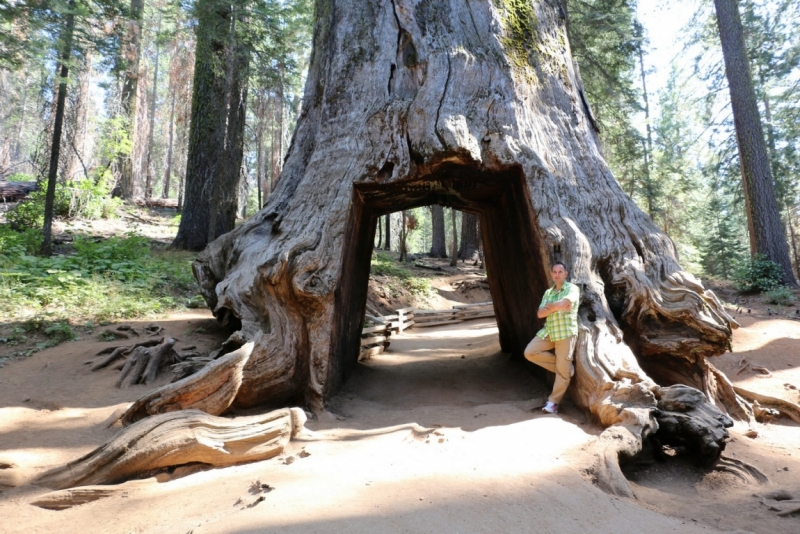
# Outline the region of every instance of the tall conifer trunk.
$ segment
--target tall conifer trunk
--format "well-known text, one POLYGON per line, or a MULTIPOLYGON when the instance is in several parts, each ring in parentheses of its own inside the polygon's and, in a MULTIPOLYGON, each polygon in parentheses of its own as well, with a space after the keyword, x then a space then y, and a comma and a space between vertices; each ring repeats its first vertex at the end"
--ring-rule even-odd
POLYGON ((461 236, 458 254, 458 258, 464 260, 477 261, 478 255, 480 245, 479 241, 480 237, 479 226, 479 217, 475 214, 462 212, 461 236))
POLYGON ((169 193, 170 189, 172 172, 174 130, 175 110, 175 102, 176 96, 173 90, 171 97, 169 122, 168 139, 168 143, 166 161, 166 165, 162 190, 162 198, 169 198, 169 193))
POLYGON ((431 206, 432 234, 432 243, 429 255, 435 258, 447 258, 446 245, 446 236, 445 229, 444 210, 442 206, 438 204, 431 206))
MULTIPOLYGON (((142 31, 143 27, 144 0, 130 0, 128 25, 125 38, 122 47, 122 62, 125 66, 121 97, 121 112, 125 116, 130 137, 135 140, 136 124, 136 111, 142 31)), ((115 193, 126 199, 133 198, 137 193, 133 170, 132 154, 118 156, 119 180, 115 193)))
POLYGON ((173 247, 199 251, 210 241, 234 228, 238 199, 238 193, 243 150, 248 71, 250 58, 249 49, 237 40, 237 19, 241 14, 235 5, 217 0, 202 0, 197 4, 198 24, 190 134, 184 198, 181 222, 173 247))
POLYGON ((69 0, 65 24, 59 38, 60 45, 58 70, 59 74, 59 81, 51 147, 51 152, 45 201, 43 231, 43 239, 41 250, 43 255, 48 256, 52 255, 52 226, 56 184, 58 171, 67 89, 67 84, 69 73, 69 61, 71 60, 75 26, 74 0, 69 0))
POLYGON ((745 45, 742 25, 737 0, 715 0, 717 20, 731 99, 747 213, 751 255, 762 254, 782 267, 784 275, 783 283, 797 286, 789 257, 787 241, 783 230, 762 126, 745 45))
POLYGON ((152 197, 154 169, 151 169, 154 143, 155 117, 156 108, 159 70, 160 48, 158 40, 161 26, 161 16, 159 15, 154 41, 155 48, 154 69, 151 97, 148 111, 149 115, 148 124, 148 136, 144 169, 145 177, 145 190, 144 195, 147 200, 152 197))

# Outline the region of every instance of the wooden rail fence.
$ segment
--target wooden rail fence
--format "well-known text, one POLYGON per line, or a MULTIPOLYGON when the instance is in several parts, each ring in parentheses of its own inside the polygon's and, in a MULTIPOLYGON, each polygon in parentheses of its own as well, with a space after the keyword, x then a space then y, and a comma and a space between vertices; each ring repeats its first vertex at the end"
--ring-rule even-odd
POLYGON ((395 314, 382 316, 366 314, 365 319, 365 325, 362 330, 359 360, 367 359, 376 354, 382 353, 390 344, 390 338, 393 333, 399 333, 413 327, 417 328, 430 327, 457 323, 474 319, 495 316, 493 305, 490 301, 481 303, 457 305, 450 309, 442 310, 425 310, 414 308, 405 308, 397 310, 395 314))

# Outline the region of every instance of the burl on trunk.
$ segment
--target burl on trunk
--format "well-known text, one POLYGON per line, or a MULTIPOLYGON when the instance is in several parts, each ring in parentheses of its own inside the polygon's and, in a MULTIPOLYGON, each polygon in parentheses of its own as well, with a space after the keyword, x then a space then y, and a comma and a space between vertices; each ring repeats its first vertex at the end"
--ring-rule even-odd
MULTIPOLYGON (((261 212, 208 246, 193 265, 204 296, 218 318, 242 325, 234 340, 255 342, 234 402, 237 406, 298 401, 318 411, 356 366, 376 219, 386 213, 435 203, 478 215, 502 350, 520 354, 539 326, 535 308, 548 285, 547 270, 552 261, 563 261, 582 291, 576 377, 570 391, 573 401, 610 429, 600 443, 609 444, 604 459, 613 472, 617 456, 636 453, 662 421, 709 461, 718 458, 731 420, 714 405, 735 416, 749 417, 749 407, 705 359, 728 349, 734 322, 711 292, 680 267, 673 242, 624 194, 602 157, 594 123, 568 43, 563 8, 558 1, 484 0, 318 0, 313 49, 302 111, 277 189, 261 212)), ((616 490, 612 472, 609 489, 616 490)))

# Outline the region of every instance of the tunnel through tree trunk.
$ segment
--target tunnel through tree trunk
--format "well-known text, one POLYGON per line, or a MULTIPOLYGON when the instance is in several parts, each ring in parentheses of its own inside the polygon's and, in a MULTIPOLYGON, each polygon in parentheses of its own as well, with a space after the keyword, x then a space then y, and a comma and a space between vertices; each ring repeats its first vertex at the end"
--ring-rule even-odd
POLYGON ((236 343, 255 343, 233 405, 280 404, 295 398, 317 412, 351 374, 355 364, 377 217, 415 206, 441 204, 478 215, 503 351, 519 354, 538 327, 534 312, 547 285, 546 271, 553 260, 563 261, 581 290, 575 376, 569 391, 573 401, 609 429, 602 436, 597 473, 612 490, 623 494, 631 488, 620 488, 616 458, 638 453, 644 440, 677 410, 692 424, 664 426, 698 435, 685 443, 703 443, 703 455, 720 453, 729 421, 708 399, 736 414, 737 395, 730 396, 706 358, 727 350, 735 323, 713 294, 680 267, 672 241, 624 193, 604 162, 577 69, 570 54, 563 12, 559 3, 479 0, 330 0, 317 2, 317 20, 302 112, 277 187, 259 213, 207 246, 192 267, 206 301, 220 320, 241 324, 236 343), (636 356, 652 368, 675 368, 674 382, 703 383, 709 398, 660 387, 641 367, 636 356))

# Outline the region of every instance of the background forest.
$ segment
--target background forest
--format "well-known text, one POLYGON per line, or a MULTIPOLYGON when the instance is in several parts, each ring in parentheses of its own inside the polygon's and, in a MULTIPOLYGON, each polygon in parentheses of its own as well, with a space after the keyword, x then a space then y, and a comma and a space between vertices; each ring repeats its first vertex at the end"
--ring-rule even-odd
MULTIPOLYGON (((314 21, 312 0, 128 0, 1 0, 0 5, 0 181, 39 183, 27 201, 6 206, 0 230, 0 293, 6 303, 22 298, 36 298, 38 307, 54 309, 52 287, 83 287, 85 303, 117 282, 120 296, 137 284, 141 299, 155 288, 145 282, 157 263, 162 293, 183 288, 191 301, 191 282, 185 269, 192 256, 151 247, 138 236, 121 236, 106 244, 80 239, 73 252, 84 259, 51 258, 49 212, 62 219, 107 218, 132 205, 176 210, 174 249, 197 250, 257 211, 275 188, 301 105, 314 21), (43 280, 52 281, 47 299, 41 296, 43 280), (47 205, 48 184, 52 192, 52 206, 47 205)), ((714 6, 709 2, 682 6, 694 14, 677 41, 678 59, 668 64, 651 53, 646 29, 637 17, 637 2, 625 0, 566 0, 571 49, 580 69, 606 158, 622 187, 676 243, 684 268, 700 276, 738 281, 741 289, 771 290, 786 303, 792 294, 780 287, 781 271, 750 253, 745 202, 734 125, 714 6), (668 73, 668 82, 653 93, 646 90, 654 70, 668 73)), ((798 268, 798 199, 800 107, 800 5, 790 0, 743 0, 738 4, 782 222, 795 274, 798 268)), ((379 224, 375 247, 405 254, 427 254, 481 261, 477 218, 436 206, 387 215, 379 224)), ((108 308, 124 316, 174 305, 177 301, 163 296, 140 309, 117 302, 108 308)))

